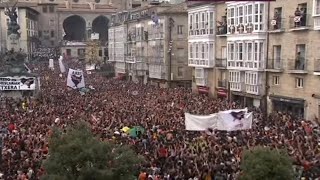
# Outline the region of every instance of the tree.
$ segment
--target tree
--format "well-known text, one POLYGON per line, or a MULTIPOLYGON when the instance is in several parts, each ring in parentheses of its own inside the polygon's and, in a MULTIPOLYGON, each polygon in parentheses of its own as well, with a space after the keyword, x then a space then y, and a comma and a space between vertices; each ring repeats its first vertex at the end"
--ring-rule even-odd
POLYGON ((56 129, 54 130, 49 142, 49 152, 50 156, 43 162, 43 166, 47 174, 41 179, 50 180, 107 180, 111 179, 126 180, 133 179, 134 177, 137 165, 142 162, 142 158, 139 156, 131 149, 128 146, 118 145, 111 143, 103 142, 96 138, 94 136, 88 127, 85 123, 80 123, 67 129, 66 134, 56 129))
POLYGON ((99 56, 99 52, 100 48, 99 41, 95 40, 90 40, 87 44, 86 51, 86 55, 85 59, 86 63, 90 65, 94 65, 96 66, 101 64, 102 62, 101 56, 100 58, 99 56))
POLYGON ((242 173, 241 180, 271 180, 269 179, 276 180, 289 180, 293 179, 294 175, 293 171, 292 160, 285 151, 281 150, 273 150, 269 148, 257 147, 252 150, 246 150, 243 155, 241 165, 242 173))

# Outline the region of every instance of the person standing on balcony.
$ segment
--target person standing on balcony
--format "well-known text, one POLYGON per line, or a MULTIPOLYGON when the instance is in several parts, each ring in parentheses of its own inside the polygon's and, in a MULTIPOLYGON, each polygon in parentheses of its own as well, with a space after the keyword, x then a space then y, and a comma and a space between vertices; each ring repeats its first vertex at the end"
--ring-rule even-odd
POLYGON ((280 28, 281 18, 279 13, 278 10, 275 10, 274 17, 275 22, 276 20, 276 24, 274 25, 274 29, 279 29, 280 28))
POLYGON ((300 7, 297 7, 294 14, 295 17, 294 18, 295 27, 299 27, 301 22, 301 12, 299 8, 300 7))

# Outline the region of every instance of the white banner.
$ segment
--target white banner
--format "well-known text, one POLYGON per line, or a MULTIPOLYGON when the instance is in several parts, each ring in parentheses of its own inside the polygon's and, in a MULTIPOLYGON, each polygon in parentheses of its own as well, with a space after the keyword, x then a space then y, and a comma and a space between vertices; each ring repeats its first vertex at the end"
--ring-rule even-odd
POLYGON ((80 70, 69 69, 67 79, 67 86, 72 88, 75 89, 81 88, 85 87, 84 76, 83 77, 83 72, 84 71, 80 70))
POLYGON ((66 71, 65 67, 63 63, 63 56, 60 56, 59 59, 59 65, 60 71, 61 73, 65 73, 66 71))
POLYGON ((54 60, 53 59, 49 59, 49 68, 52 70, 54 70, 54 60))
POLYGON ((201 116, 197 115, 193 115, 188 113, 185 113, 185 122, 186 130, 191 131, 204 131, 208 130, 208 128, 216 129, 217 127, 217 115, 215 114, 201 116))
POLYGON ((248 109, 246 108, 244 109, 238 109, 223 111, 221 111, 218 113, 213 114, 209 115, 194 115, 187 113, 185 113, 185 122, 186 130, 191 131, 205 131, 209 129, 231 131, 250 129, 252 128, 252 119, 253 117, 252 112, 248 114, 248 109))
POLYGON ((244 110, 230 110, 232 111, 219 112, 219 119, 217 123, 218 130, 233 131, 250 129, 252 128, 252 124, 253 116, 252 112, 249 113, 244 110))
POLYGON ((20 90, 35 90, 35 82, 36 78, 34 77, 0 77, 0 90, 3 91, 20 90))

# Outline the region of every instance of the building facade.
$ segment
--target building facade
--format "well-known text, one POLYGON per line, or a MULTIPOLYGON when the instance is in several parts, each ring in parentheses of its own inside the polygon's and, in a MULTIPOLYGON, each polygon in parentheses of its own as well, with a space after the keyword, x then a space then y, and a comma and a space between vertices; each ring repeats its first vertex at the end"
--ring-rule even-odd
MULTIPOLYGON (((37 44, 38 44, 38 29, 39 25, 38 21, 39 17, 39 12, 36 10, 27 6, 21 4, 17 6, 18 21, 17 19, 19 26, 20 24, 20 36, 19 43, 20 49, 27 54, 29 58, 30 56, 35 49, 37 44)), ((1 24, 0 22, 1 32, 0 31, 1 38, 0 36, 1 42, 1 51, 4 52, 7 48, 7 39, 8 37, 7 32, 7 28, 8 28, 7 24, 10 20, 8 16, 5 15, 5 7, 0 8, 0 16, 1 24)))
POLYGON ((112 24, 114 24, 109 31, 109 41, 112 45, 109 46, 109 61, 114 62, 116 73, 121 77, 125 73, 130 80, 141 83, 149 83, 160 87, 177 86, 191 86, 191 72, 187 65, 187 34, 185 24, 187 24, 186 4, 182 4, 173 6, 166 4, 157 4, 133 9, 128 12, 123 12, 127 15, 121 17, 122 13, 118 13, 113 20, 112 24), (119 59, 117 54, 121 54, 119 59), (114 32, 118 29, 118 33, 114 32), (126 36, 126 38, 121 37, 126 36))
POLYGON ((267 50, 267 38, 268 8, 266 2, 231 2, 227 4, 227 50, 228 54, 227 59, 227 66, 229 73, 229 82, 232 99, 246 106, 252 106, 259 107, 262 105, 265 95, 265 69, 267 50))
POLYGON ((268 84, 268 108, 269 112, 274 111, 282 111, 291 113, 297 116, 312 120, 317 117, 318 119, 320 114, 319 77, 320 65, 319 60, 320 54, 319 50, 320 46, 319 21, 320 5, 318 0, 309 1, 297 0, 292 1, 285 0, 270 2, 269 36, 268 57, 268 74, 267 78, 268 84))

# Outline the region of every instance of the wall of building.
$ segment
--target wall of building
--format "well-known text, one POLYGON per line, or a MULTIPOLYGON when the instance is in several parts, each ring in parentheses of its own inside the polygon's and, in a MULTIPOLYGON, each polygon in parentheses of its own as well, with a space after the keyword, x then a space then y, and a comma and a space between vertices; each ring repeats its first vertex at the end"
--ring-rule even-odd
MULTIPOLYGON (((313 94, 317 94, 320 88, 319 79, 320 77, 313 74, 317 60, 320 56, 320 36, 319 31, 313 29, 312 6, 312 2, 308 0, 307 9, 308 19, 307 22, 308 29, 304 30, 293 31, 289 28, 293 26, 292 16, 293 17, 298 4, 307 2, 302 0, 295 0, 293 1, 285 0, 270 3, 270 14, 272 18, 274 13, 274 8, 282 7, 283 27, 284 32, 276 33, 270 33, 269 36, 269 48, 268 46, 270 60, 273 56, 273 46, 277 45, 281 45, 281 51, 282 63, 284 70, 283 72, 274 73, 270 72, 268 74, 269 78, 268 82, 270 87, 269 91, 269 95, 277 95, 287 97, 303 99, 306 101, 305 106, 305 118, 310 119, 314 119, 315 116, 319 117, 319 99, 312 97, 313 94), (306 58, 307 60, 306 73, 291 73, 289 72, 296 60, 296 44, 306 44, 306 58), (303 88, 296 88, 296 78, 303 78, 303 88), (275 76, 279 76, 279 85, 274 85, 273 79, 275 76)), ((272 112, 272 102, 269 98, 268 101, 269 112, 272 112)))

